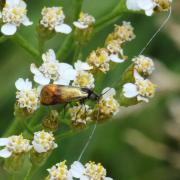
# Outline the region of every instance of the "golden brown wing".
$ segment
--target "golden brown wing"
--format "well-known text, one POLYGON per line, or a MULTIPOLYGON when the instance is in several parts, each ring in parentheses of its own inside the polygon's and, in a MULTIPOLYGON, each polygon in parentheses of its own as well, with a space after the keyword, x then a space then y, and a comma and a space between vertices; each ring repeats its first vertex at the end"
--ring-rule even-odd
POLYGON ((88 93, 85 92, 80 89, 81 88, 71 86, 67 86, 59 85, 58 85, 51 84, 44 86, 42 90, 41 91, 41 104, 48 105, 62 104, 74 101, 76 101, 87 98, 88 97, 88 93))

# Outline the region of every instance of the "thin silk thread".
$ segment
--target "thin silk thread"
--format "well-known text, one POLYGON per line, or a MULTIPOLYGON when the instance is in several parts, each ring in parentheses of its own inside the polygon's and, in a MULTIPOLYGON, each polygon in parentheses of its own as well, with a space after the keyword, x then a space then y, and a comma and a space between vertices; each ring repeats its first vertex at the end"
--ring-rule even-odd
POLYGON ((140 52, 139 55, 140 55, 144 52, 154 39, 160 32, 165 26, 169 20, 171 16, 172 12, 171 6, 169 12, 169 13, 167 17, 158 29, 153 35, 144 47, 140 52))
POLYGON ((78 159, 78 161, 80 161, 82 157, 89 145, 95 132, 97 125, 97 123, 96 123, 93 128, 91 132, 85 145, 82 150, 78 159))
MULTIPOLYGON (((169 20, 171 16, 172 12, 171 6, 169 12, 169 13, 167 17, 158 29, 153 35, 144 47, 140 52, 139 55, 140 55, 144 52, 154 39, 160 32, 165 26, 169 20)), ((85 145, 82 150, 78 159, 78 161, 80 161, 83 155, 87 149, 92 139, 94 134, 97 127, 97 121, 93 128, 87 140, 85 145)), ((97 120, 98 120, 99 113, 98 111, 97 120)), ((110 87, 109 91, 111 89, 110 87)))

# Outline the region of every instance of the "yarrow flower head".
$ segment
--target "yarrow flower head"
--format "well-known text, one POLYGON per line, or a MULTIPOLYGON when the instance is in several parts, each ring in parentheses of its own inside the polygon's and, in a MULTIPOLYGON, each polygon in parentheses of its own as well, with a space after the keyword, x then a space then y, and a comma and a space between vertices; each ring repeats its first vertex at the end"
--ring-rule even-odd
POLYGON ((122 47, 122 45, 126 42, 133 40, 135 38, 134 29, 131 24, 130 22, 123 21, 123 24, 121 25, 115 25, 115 27, 114 32, 110 33, 105 42, 105 45, 107 49, 109 52, 110 59, 114 62, 120 63, 127 59, 126 55, 125 57, 124 55, 122 47))
POLYGON ((96 164, 95 162, 91 162, 91 161, 85 164, 85 166, 82 165, 79 161, 75 161, 71 166, 70 173, 71 171, 72 176, 78 179, 95 180, 112 180, 112 178, 108 177, 106 177, 106 170, 100 163, 96 164))
POLYGON ((72 123, 73 126, 76 127, 82 128, 86 126, 88 123, 92 121, 91 117, 92 111, 88 105, 77 105, 79 106, 74 106, 69 110, 70 112, 72 123))
POLYGON ((40 22, 40 23, 44 28, 48 28, 50 31, 54 30, 54 31, 66 34, 69 34, 72 30, 70 26, 66 24, 64 24, 65 15, 64 14, 62 7, 44 7, 42 10, 41 15, 42 13, 42 18, 40 22))
POLYGON ((122 25, 115 25, 114 34, 114 38, 119 40, 119 41, 123 43, 129 41, 131 41, 135 38, 134 29, 130 22, 124 21, 123 21, 122 25))
POLYGON ((46 132, 43 130, 41 131, 35 132, 34 135, 34 140, 32 141, 33 149, 38 153, 44 153, 52 150, 56 148, 57 148, 58 145, 54 142, 55 139, 52 133, 53 132, 46 132))
POLYGON ((151 75, 155 68, 154 65, 153 60, 148 57, 141 55, 139 56, 132 59, 132 60, 134 64, 134 69, 139 73, 145 75, 151 75))
POLYGON ((20 108, 25 109, 28 113, 32 113, 38 109, 39 105, 39 90, 36 88, 32 88, 32 82, 31 82, 27 79, 25 80, 21 78, 19 78, 15 83, 15 85, 17 89, 16 95, 17 103, 19 107, 20 108))
POLYGON ((35 64, 31 64, 31 71, 34 75, 34 81, 41 85, 45 85, 51 83, 65 85, 69 85, 70 81, 75 79, 76 75, 76 71, 74 70, 72 66, 66 63, 59 63, 57 59, 56 61, 56 56, 53 50, 51 49, 49 49, 46 53, 42 55, 43 63, 38 69, 35 64))
POLYGON ((59 163, 58 163, 50 168, 51 169, 47 169, 47 170, 49 173, 48 178, 47 176, 46 180, 72 180, 71 174, 70 173, 66 164, 66 161, 64 161, 59 163))
POLYGON ((86 29, 91 26, 95 23, 95 18, 87 13, 85 13, 81 12, 80 15, 79 19, 78 20, 78 21, 73 22, 74 26, 75 26, 79 29, 86 29))
POLYGON ((139 75, 137 71, 135 71, 134 74, 135 79, 135 83, 134 84, 132 83, 128 83, 124 84, 123 89, 123 95, 127 98, 132 98, 136 97, 138 102, 139 101, 149 102, 149 98, 153 97, 155 93, 156 87, 157 86, 150 81, 151 80, 145 79, 139 75))
POLYGON ((86 87, 92 89, 90 88, 94 88, 94 80, 95 82, 93 75, 88 71, 92 69, 92 67, 86 63, 79 60, 75 63, 74 67, 75 65, 75 69, 77 73, 76 76, 75 80, 74 80, 72 85, 74 86, 81 87, 86 87))
POLYGON ((128 57, 124 56, 123 49, 121 47, 121 42, 118 40, 111 40, 113 41, 109 41, 106 45, 106 47, 109 53, 109 57, 111 61, 119 63, 125 62, 123 61, 128 57))
POLYGON ((117 101, 114 97, 116 94, 116 92, 114 88, 110 88, 109 87, 105 88, 102 92, 102 94, 103 94, 98 104, 99 118, 102 119, 107 118, 111 116, 116 114, 119 110, 119 105, 117 101))
POLYGON ((16 33, 18 27, 22 24, 25 26, 33 25, 32 24, 32 22, 28 19, 27 14, 26 3, 22 0, 6 0, 6 2, 4 8, 2 10, 1 19, 2 17, 3 24, 1 28, 1 32, 6 35, 12 35, 16 33))
POLYGON ((7 138, 0 138, 0 146, 4 146, 5 147, 1 150, 0 151, 0 157, 7 158, 11 156, 12 155, 19 155, 23 153, 29 152, 32 147, 30 144, 30 141, 26 139, 24 139, 22 135, 16 136, 18 135, 14 135, 7 138))
POLYGON ((158 11, 164 11, 169 10, 172 2, 172 0, 127 0, 126 3, 128 9, 131 10, 135 11, 144 10, 146 15, 149 16, 151 16, 157 8, 158 11))
POLYGON ((106 49, 104 48, 99 48, 101 49, 97 49, 96 51, 91 52, 91 53, 87 59, 87 63, 94 68, 92 69, 96 71, 101 71, 105 73, 105 72, 109 71, 109 62, 110 60, 109 55, 106 49))

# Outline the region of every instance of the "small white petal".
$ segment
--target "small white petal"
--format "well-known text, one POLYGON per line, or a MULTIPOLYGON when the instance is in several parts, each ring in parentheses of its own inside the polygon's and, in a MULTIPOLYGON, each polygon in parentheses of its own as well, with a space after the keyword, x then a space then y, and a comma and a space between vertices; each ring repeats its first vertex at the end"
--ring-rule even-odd
POLYGON ((82 177, 85 172, 85 168, 84 167, 79 161, 75 161, 71 166, 70 171, 73 177, 78 178, 82 177))
POLYGON ((59 70, 60 78, 70 80, 74 80, 76 77, 77 72, 74 70, 72 66, 66 63, 59 63, 59 70))
POLYGON ((149 102, 149 99, 139 95, 137 97, 138 102, 139 101, 143 101, 147 103, 149 102))
POLYGON ((76 70, 72 69, 67 69, 62 72, 58 72, 60 73, 60 77, 64 79, 71 80, 75 80, 76 78, 77 73, 76 70))
POLYGON ((104 99, 105 97, 105 99, 111 96, 117 95, 116 94, 116 92, 114 88, 107 87, 102 91, 103 97, 104 99))
POLYGON ((61 25, 55 27, 55 31, 58 32, 62 33, 67 34, 71 33, 72 29, 69 25, 65 24, 61 24, 61 25))
POLYGON ((37 91, 40 96, 41 91, 43 87, 44 86, 40 85, 37 87, 37 91))
POLYGON ((80 29, 84 29, 88 28, 88 25, 85 25, 78 21, 75 21, 74 23, 73 21, 73 25, 78 28, 80 29))
POLYGON ((6 23, 8 24, 4 24, 1 28, 1 32, 5 35, 12 35, 16 33, 17 29, 17 28, 14 24, 6 23))
POLYGON ((151 10, 146 10, 145 13, 147 16, 152 16, 153 12, 154 12, 153 9, 149 9, 151 10))
POLYGON ((41 73, 34 63, 30 65, 30 70, 33 74, 38 75, 42 74, 41 73))
POLYGON ((59 70, 60 72, 65 70, 68 69, 73 69, 73 68, 70 64, 64 63, 59 63, 59 70))
POLYGON ((13 153, 9 151, 5 148, 1 150, 0 151, 0 157, 7 158, 11 156, 12 154, 13 153))
POLYGON ((42 54, 42 58, 44 62, 57 62, 56 57, 56 55, 53 49, 49 49, 46 53, 42 54))
POLYGON ((68 171, 67 180, 73 180, 73 178, 71 172, 68 171))
POLYGON ((32 88, 32 82, 31 82, 27 79, 25 80, 21 78, 19 78, 15 83, 16 88, 21 91, 22 90, 31 90, 32 88))
POLYGON ((126 3, 126 5, 129 10, 133 10, 136 11, 140 10, 140 9, 138 5, 136 0, 127 0, 126 3))
POLYGON ((0 138, 0 146, 6 146, 9 142, 9 138, 0 138))
POLYGON ((80 180, 89 180, 89 177, 84 175, 80 177, 80 180))
POLYGON ((27 6, 27 4, 22 0, 20 0, 18 4, 20 6, 18 7, 26 8, 27 6))
POLYGON ((2 18, 2 13, 0 11, 0 18, 2 18))
POLYGON ((124 62, 124 59, 118 58, 120 57, 116 54, 111 54, 109 57, 112 62, 120 63, 124 62))
POLYGON ((50 83, 50 79, 45 77, 46 76, 42 76, 44 75, 42 74, 38 75, 35 75, 34 77, 34 81, 41 85, 46 85, 50 83))
POLYGON ((42 145, 32 142, 34 148, 36 152, 41 153, 46 152, 46 151, 42 145))
POLYGON ((137 0, 137 3, 140 8, 144 10, 152 9, 154 6, 154 4, 152 0, 137 0))
POLYGON ((134 78, 137 80, 143 80, 143 77, 136 71, 138 70, 134 70, 134 78))
POLYGON ((24 26, 29 26, 33 24, 33 21, 32 23, 26 15, 22 23, 24 26))
POLYGON ((68 79, 61 79, 63 78, 60 79, 56 81, 54 81, 54 84, 61 85, 69 85, 70 84, 70 80, 68 79))
POLYGON ((113 179, 109 177, 105 177, 104 180, 113 180, 113 179))
POLYGON ((93 67, 88 64, 88 63, 80 61, 79 59, 74 65, 76 71, 87 71, 92 69, 93 67))
POLYGON ((20 2, 20 0, 6 0, 6 3, 10 6, 15 6, 19 4, 20 2))
POLYGON ((138 94, 137 86, 135 84, 129 83, 127 83, 123 85, 123 95, 128 98, 136 97, 138 94))

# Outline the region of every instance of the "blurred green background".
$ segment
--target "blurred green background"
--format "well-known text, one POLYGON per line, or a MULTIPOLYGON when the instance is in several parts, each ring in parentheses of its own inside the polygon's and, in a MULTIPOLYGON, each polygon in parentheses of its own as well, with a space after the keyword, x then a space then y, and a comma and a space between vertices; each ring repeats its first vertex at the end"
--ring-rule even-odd
MULTIPOLYGON (((106 167, 108 175, 116 180, 180 180, 180 81, 180 1, 174 0, 172 10, 173 10, 171 18, 166 26, 155 39, 147 49, 144 54, 156 59, 157 68, 152 78, 158 85, 158 91, 154 99, 148 104, 144 104, 128 108, 121 108, 119 115, 113 120, 97 126, 96 132, 89 146, 82 159, 84 163, 90 160, 100 162, 106 167)), ((9 40, 4 43, 0 44, 0 119, 1 123, 0 128, 0 134, 2 134, 12 121, 13 115, 16 89, 15 91, 14 81, 20 77, 33 79, 29 69, 30 63, 37 62, 28 53, 16 44, 9 40)), ((136 39, 126 45, 125 52, 130 58, 137 55, 166 17, 168 13, 161 13, 149 18, 143 15, 131 14, 124 15, 115 23, 120 24, 123 20, 130 21, 135 29, 136 39)), ((35 29, 40 17, 41 9, 45 6, 51 6, 62 5, 67 18, 65 22, 71 23, 74 10, 74 0, 28 0, 28 15, 35 25, 27 28, 21 27, 20 32, 33 46, 37 47, 37 35, 35 29)), ((86 141, 91 130, 88 130, 68 139, 64 139, 59 145, 47 162, 33 179, 42 179, 47 174, 46 169, 50 167, 54 164, 65 159, 70 163, 77 159, 82 148, 86 141)), ((110 13, 120 0, 84 0, 83 11, 92 14, 98 19, 110 13)), ((113 29, 113 23, 93 37, 90 41, 87 46, 83 48, 83 61, 91 51, 103 45, 105 38, 113 29)), ((103 86, 111 86, 116 79, 120 79, 123 70, 128 66, 129 62, 127 62, 118 66, 114 71, 107 74, 103 86)), ((61 45, 66 36, 64 35, 57 35, 46 44, 46 49, 51 48, 57 50, 61 45)), ((0 180, 6 179, 1 168, 0 180)), ((64 62, 69 59, 62 59, 64 62)))

